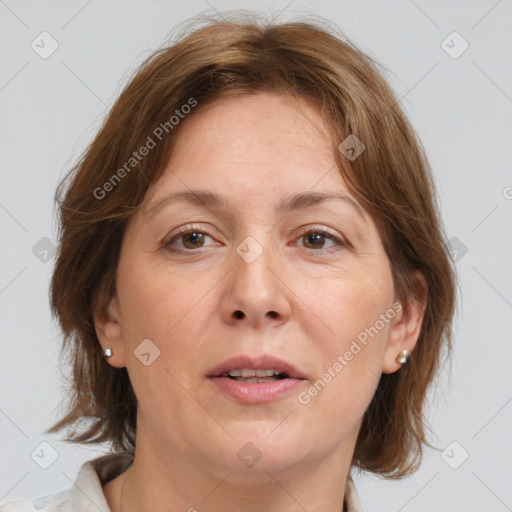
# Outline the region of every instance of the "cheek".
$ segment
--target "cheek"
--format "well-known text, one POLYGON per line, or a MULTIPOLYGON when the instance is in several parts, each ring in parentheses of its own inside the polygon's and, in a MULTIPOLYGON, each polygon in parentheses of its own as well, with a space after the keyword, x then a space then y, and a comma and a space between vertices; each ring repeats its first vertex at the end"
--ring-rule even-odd
POLYGON ((374 268, 373 272, 363 272, 353 275, 351 279, 326 281, 328 288, 324 287, 318 288, 311 300, 319 316, 329 328, 327 347, 336 352, 348 349, 352 340, 358 339, 364 343, 365 339, 371 339, 378 342, 374 345, 381 344, 386 339, 392 316, 393 290, 392 276, 383 263, 381 270, 374 268))
POLYGON ((168 332, 178 327, 186 318, 203 296, 208 285, 203 279, 199 282, 185 277, 177 272, 172 272, 147 263, 142 259, 138 262, 124 265, 120 262, 118 277, 118 292, 121 302, 121 311, 127 325, 131 326, 130 332, 138 338, 142 336, 160 339, 168 332), (129 265, 133 270, 128 269, 129 265))
POLYGON ((315 385, 307 393, 313 400, 339 403, 338 413, 342 415, 360 406, 361 415, 372 398, 380 377, 384 353, 395 312, 392 307, 393 291, 391 274, 384 273, 385 267, 379 275, 373 274, 372 278, 337 283, 315 297, 315 311, 319 311, 319 316, 328 327, 323 335, 314 337, 315 350, 321 352, 322 367, 316 376, 315 385))
POLYGON ((208 294, 216 282, 213 278, 204 276, 199 281, 152 266, 149 264, 121 262, 119 268, 119 278, 118 293, 121 300, 121 309, 124 331, 124 341, 127 345, 126 360, 129 377, 142 410, 146 411, 146 416, 161 421, 163 425, 176 422, 170 411, 186 411, 190 406, 190 399, 182 388, 190 389, 189 378, 201 357, 202 348, 198 343, 206 331, 207 311, 214 306, 212 298, 208 294), (142 341, 149 339, 155 347, 149 345, 151 363, 146 366, 138 356, 142 341), (162 410, 162 404, 167 404, 169 409, 162 410), (153 359, 154 353, 159 355, 153 359))
POLYGON ((322 367, 310 384, 298 397, 300 405, 311 406, 317 422, 325 428, 325 435, 330 435, 329 425, 339 425, 341 435, 345 435, 353 428, 364 414, 371 401, 379 383, 384 352, 389 332, 390 324, 379 321, 379 313, 387 310, 374 307, 357 311, 353 308, 347 309, 339 318, 336 339, 332 339, 321 346, 322 367))
POLYGON ((202 273, 200 277, 178 271, 172 271, 160 264, 156 265, 141 258, 141 261, 124 264, 120 261, 118 292, 121 302, 121 311, 125 329, 126 341, 130 347, 128 365, 132 365, 132 370, 138 372, 140 364, 132 355, 142 341, 148 339, 154 343, 160 352, 158 363, 172 372, 177 372, 181 375, 187 375, 194 367, 204 348, 198 342, 203 339, 212 316, 218 306, 218 300, 215 296, 215 287, 221 277, 212 273, 202 273))

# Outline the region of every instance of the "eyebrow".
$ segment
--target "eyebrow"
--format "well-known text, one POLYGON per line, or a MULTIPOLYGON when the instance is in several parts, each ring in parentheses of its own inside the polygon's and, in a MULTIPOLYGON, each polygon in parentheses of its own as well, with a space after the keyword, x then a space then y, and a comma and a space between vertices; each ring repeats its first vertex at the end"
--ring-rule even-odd
MULTIPOLYGON (((227 202, 223 197, 213 192, 202 190, 185 190, 187 191, 174 192, 167 195, 160 199, 149 204, 146 209, 144 215, 146 220, 150 220, 163 210, 167 206, 174 203, 188 203, 197 207, 210 210, 227 210, 227 202)), ((366 221, 366 217, 363 208, 351 198, 345 195, 336 193, 314 192, 305 192, 292 195, 285 199, 277 206, 276 211, 280 214, 288 214, 295 211, 300 211, 330 200, 339 200, 349 205, 366 221)))

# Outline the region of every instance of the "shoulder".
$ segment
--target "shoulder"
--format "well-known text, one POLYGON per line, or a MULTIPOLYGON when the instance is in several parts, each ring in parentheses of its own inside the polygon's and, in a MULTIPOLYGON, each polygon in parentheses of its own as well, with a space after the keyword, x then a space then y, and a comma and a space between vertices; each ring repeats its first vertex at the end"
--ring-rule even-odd
POLYGON ((16 501, 14 502, 10 502, 6 504, 0 506, 0 512, 32 512, 37 510, 31 502, 25 501, 16 501))
POLYGON ((60 510, 54 506, 60 503, 69 503, 69 497, 70 491, 63 491, 63 492, 56 494, 39 498, 32 502, 24 500, 22 501, 13 501, 0 505, 0 512, 43 512, 54 510, 60 510))
POLYGON ((53 495, 43 497, 33 501, 13 501, 0 505, 0 512, 92 512, 110 512, 103 490, 102 485, 128 468, 133 460, 133 454, 128 453, 110 454, 85 462, 81 467, 72 488, 53 495))

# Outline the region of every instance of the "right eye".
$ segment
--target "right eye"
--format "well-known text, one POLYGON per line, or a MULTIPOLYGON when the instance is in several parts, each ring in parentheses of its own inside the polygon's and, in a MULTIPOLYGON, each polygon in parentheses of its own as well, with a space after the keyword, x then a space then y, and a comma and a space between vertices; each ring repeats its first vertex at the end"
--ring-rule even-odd
POLYGON ((197 250, 205 246, 205 237, 212 238, 204 229, 197 226, 185 226, 184 228, 180 228, 178 231, 173 233, 163 242, 162 247, 163 248, 172 252, 185 253, 197 252, 197 250))

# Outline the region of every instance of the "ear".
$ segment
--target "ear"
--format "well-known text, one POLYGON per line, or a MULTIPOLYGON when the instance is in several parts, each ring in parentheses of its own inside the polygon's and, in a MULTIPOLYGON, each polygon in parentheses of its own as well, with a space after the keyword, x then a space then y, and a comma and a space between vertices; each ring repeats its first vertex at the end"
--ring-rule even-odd
POLYGON ((126 359, 124 349, 126 344, 123 340, 124 331, 118 319, 120 318, 118 301, 116 297, 112 297, 106 301, 100 301, 93 314, 95 328, 97 336, 103 351, 107 348, 112 349, 112 356, 105 360, 113 367, 121 368, 126 366, 126 359))
POLYGON ((396 308, 397 312, 391 324, 387 346, 385 351, 382 372, 388 374, 393 373, 401 368, 401 364, 396 361, 396 359, 402 350, 406 349, 411 357, 414 357, 412 353, 418 341, 426 307, 427 289, 428 291, 426 279, 421 271, 417 271, 412 274, 414 292, 410 294, 405 304, 397 300, 396 304, 400 303, 400 307, 396 308))

